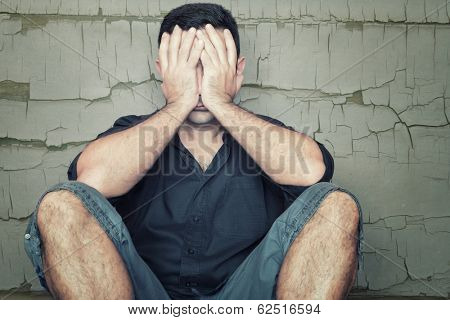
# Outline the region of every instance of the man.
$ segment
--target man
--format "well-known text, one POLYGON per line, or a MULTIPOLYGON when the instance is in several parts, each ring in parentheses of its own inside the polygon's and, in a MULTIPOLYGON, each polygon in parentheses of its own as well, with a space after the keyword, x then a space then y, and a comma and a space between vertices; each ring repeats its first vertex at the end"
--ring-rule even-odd
POLYGON ((55 298, 112 299, 327 299, 345 298, 355 280, 360 232, 360 207, 351 193, 328 182, 333 174, 333 160, 322 144, 270 117, 254 114, 234 105, 233 99, 242 85, 245 60, 240 54, 237 25, 230 13, 218 4, 187 4, 172 10, 162 22, 159 38, 159 55, 156 61, 167 103, 163 108, 149 115, 121 117, 112 128, 101 134, 76 157, 69 169, 69 181, 53 185, 40 197, 26 234, 26 248, 42 284, 55 298))

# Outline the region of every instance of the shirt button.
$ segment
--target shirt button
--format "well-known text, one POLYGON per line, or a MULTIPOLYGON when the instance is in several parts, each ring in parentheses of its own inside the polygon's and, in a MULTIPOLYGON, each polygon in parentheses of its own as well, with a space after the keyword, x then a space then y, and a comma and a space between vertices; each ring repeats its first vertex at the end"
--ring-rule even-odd
POLYGON ((193 216, 192 220, 195 222, 199 222, 200 220, 201 219, 197 216, 193 216))
POLYGON ((190 281, 189 283, 188 281, 186 284, 186 287, 190 287, 191 285, 190 281))
POLYGON ((28 240, 31 238, 31 235, 27 233, 26 235, 25 233, 25 239, 28 240))
POLYGON ((191 254, 191 255, 195 253, 195 250, 191 248, 189 250, 188 248, 188 253, 191 254))

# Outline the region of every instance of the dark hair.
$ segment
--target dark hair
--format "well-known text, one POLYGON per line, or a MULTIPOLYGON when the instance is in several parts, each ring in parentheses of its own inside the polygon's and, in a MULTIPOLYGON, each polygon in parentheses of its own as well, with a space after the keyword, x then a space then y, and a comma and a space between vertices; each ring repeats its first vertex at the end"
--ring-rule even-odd
POLYGON ((180 6, 172 10, 165 16, 160 28, 158 39, 158 48, 160 44, 162 35, 165 32, 172 33, 176 24, 183 30, 188 30, 192 27, 198 29, 203 27, 209 23, 215 28, 229 29, 234 39, 237 51, 237 55, 239 58, 240 51, 239 36, 237 24, 230 12, 220 5, 208 3, 193 3, 180 6))

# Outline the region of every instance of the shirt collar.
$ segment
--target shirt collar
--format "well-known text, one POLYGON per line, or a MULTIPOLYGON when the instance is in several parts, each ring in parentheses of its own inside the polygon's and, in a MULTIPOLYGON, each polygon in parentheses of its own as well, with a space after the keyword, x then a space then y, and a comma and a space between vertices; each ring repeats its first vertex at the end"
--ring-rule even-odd
MULTIPOLYGON (((176 132, 174 136, 170 142, 168 142, 181 151, 185 153, 188 151, 182 143, 180 138, 178 134, 178 132, 176 132)), ((233 139, 230 133, 226 130, 224 130, 224 132, 222 136, 222 139, 224 143, 227 147, 230 147, 231 144, 233 139)))

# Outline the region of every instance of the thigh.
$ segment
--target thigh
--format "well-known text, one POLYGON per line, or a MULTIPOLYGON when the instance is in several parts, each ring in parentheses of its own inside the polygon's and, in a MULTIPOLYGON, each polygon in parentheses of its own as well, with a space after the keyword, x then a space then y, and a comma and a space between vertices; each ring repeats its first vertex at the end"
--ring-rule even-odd
POLYGON ((276 299, 276 287, 279 271, 290 246, 295 238, 309 220, 317 210, 322 202, 328 194, 334 191, 342 191, 350 194, 357 204, 360 216, 359 231, 358 258, 362 258, 361 252, 362 230, 362 212, 358 201, 355 196, 346 190, 331 183, 323 182, 314 185, 306 189, 276 220, 268 232, 259 244, 239 266, 232 274, 221 290, 214 295, 209 297, 205 297, 205 299, 230 299, 234 300, 245 299, 276 299))
POLYGON ((103 195, 95 189, 81 182, 75 181, 68 181, 53 185, 44 192, 39 199, 35 209, 30 218, 25 235, 25 250, 31 261, 39 278, 41 285, 48 290, 44 275, 45 271, 43 267, 41 244, 41 240, 37 223, 37 209, 44 196, 49 192, 59 190, 68 190, 75 194, 81 201, 83 205, 92 216, 95 217, 100 226, 107 234, 116 247, 126 266, 133 286, 134 296, 137 299, 171 299, 159 280, 138 253, 135 248, 130 235, 121 217, 117 211, 103 195))

